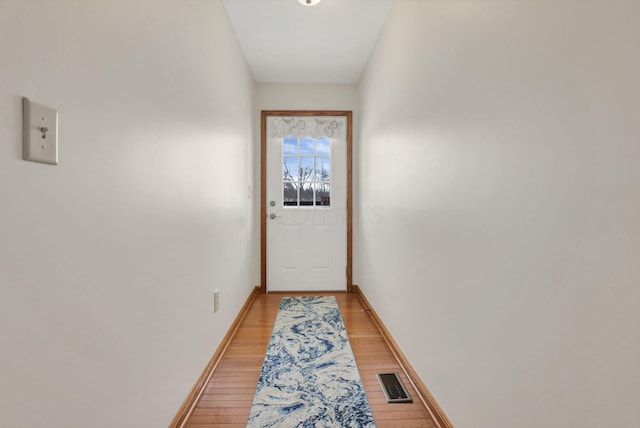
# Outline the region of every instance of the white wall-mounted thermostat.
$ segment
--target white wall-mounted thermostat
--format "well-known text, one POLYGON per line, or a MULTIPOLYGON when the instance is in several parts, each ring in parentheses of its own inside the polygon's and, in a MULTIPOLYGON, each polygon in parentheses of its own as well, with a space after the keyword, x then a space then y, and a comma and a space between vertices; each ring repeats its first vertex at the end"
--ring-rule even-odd
POLYGON ((57 110, 35 103, 24 97, 23 100, 23 159, 36 162, 58 165, 58 114, 57 110))

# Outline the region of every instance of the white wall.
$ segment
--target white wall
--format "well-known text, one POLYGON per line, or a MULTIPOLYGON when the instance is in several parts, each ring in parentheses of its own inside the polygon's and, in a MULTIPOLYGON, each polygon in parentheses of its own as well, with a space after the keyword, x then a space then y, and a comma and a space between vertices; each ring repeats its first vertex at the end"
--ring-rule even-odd
POLYGON ((220 1, 180 0, 89 1, 1 0, 0 13, 0 427, 167 427, 259 277, 252 202, 247 198, 247 187, 254 179, 252 105, 254 84, 220 1), (59 109, 60 165, 53 166, 21 161, 21 96, 59 109), (221 289, 221 311, 213 315, 212 295, 215 288, 221 289))
POLYGON ((289 84, 267 83, 256 83, 256 105, 258 113, 262 110, 356 110, 358 102, 357 84, 311 84, 297 83, 289 84))
POLYGON ((640 426, 640 327, 640 262, 640 48, 640 3, 636 1, 516 1, 494 0, 421 1, 396 1, 361 83, 360 205, 361 224, 359 242, 360 285, 453 423, 459 428, 612 427, 640 426))

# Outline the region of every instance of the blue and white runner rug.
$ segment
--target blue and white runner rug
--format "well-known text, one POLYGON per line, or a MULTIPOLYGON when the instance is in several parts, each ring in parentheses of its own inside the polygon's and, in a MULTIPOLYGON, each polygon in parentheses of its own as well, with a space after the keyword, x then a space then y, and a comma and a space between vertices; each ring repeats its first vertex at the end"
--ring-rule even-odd
POLYGON ((247 424, 250 428, 275 427, 355 427, 375 428, 372 411, 366 396, 336 299, 332 296, 305 296, 301 297, 283 297, 266 354, 247 424))

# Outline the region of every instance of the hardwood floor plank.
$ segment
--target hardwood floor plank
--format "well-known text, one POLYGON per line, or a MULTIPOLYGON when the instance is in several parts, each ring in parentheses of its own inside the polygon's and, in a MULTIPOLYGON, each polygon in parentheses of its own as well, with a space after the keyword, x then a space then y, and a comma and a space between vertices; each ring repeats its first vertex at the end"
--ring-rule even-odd
POLYGON ((195 409, 192 416, 219 416, 238 415, 243 416, 246 418, 248 414, 243 408, 202 408, 200 409, 195 409))
POLYGON ((254 394, 255 390, 255 386, 240 387, 232 388, 221 388, 216 385, 210 385, 205 389, 204 394, 211 395, 225 395, 229 394, 234 395, 250 395, 254 394))
POLYGON ((197 416, 193 415, 189 420, 190 424, 206 425, 215 424, 246 424, 247 415, 211 415, 197 416))
MULTIPOLYGON (((244 427, 249 413, 255 390, 281 298, 287 295, 305 295, 299 292, 289 294, 261 294, 256 297, 250 309, 233 338, 184 427, 189 428, 205 428, 244 427)), ((409 393, 415 397, 416 393, 409 382, 401 367, 357 297, 353 294, 341 293, 318 293, 336 296, 362 380, 378 427, 385 428, 433 428, 437 427, 424 406, 420 402, 406 403, 387 403, 376 376, 377 372, 398 372, 409 393)))
POLYGON ((231 423, 217 423, 215 422, 200 424, 186 422, 185 428, 246 428, 246 422, 233 424, 231 423))

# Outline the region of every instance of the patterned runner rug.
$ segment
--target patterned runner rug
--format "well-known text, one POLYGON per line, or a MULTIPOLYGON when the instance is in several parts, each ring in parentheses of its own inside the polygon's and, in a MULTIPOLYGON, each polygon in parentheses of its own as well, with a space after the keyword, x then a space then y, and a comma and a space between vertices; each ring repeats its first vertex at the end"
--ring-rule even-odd
POLYGON ((305 296, 301 297, 283 297, 280 306, 261 372, 247 424, 250 428, 275 427, 361 427, 374 428, 375 424, 372 412, 366 396, 336 299, 332 296, 305 296))

